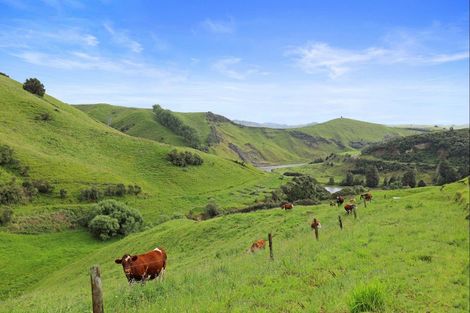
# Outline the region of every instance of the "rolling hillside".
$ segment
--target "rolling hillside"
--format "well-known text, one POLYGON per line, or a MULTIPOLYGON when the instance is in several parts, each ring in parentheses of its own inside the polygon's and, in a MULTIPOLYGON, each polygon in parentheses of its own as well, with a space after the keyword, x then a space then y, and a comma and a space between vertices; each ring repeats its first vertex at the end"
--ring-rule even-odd
MULTIPOLYGON (((32 243, 18 245, 20 253, 14 262, 8 262, 8 255, 14 250, 6 250, 0 256, 2 278, 10 284, 21 283, 28 279, 28 275, 8 276, 3 273, 13 273, 18 269, 37 277, 22 296, 6 299, 0 307, 0 312, 87 312, 90 307, 90 292, 88 270, 93 264, 100 264, 102 271, 105 310, 111 312, 249 312, 350 312, 350 302, 363 293, 377 291, 376 299, 383 300, 382 312, 468 312, 469 282, 468 249, 468 179, 445 186, 374 192, 374 201, 366 207, 358 206, 358 220, 327 204, 307 207, 298 206, 290 213, 278 209, 225 216, 202 222, 174 220, 116 242, 105 243, 100 246, 74 232, 67 233, 79 255, 65 262, 60 256, 67 258, 70 251, 58 249, 65 235, 39 236, 32 243), (169 256, 165 281, 129 286, 120 268, 113 260, 125 253, 138 253, 149 250, 157 246, 165 247, 169 256), (254 240, 266 237, 268 231, 274 234, 274 261, 269 261, 269 251, 263 250, 250 255, 245 251, 254 240), (315 215, 321 222, 320 241, 314 240, 309 223, 315 215), (50 275, 35 271, 35 264, 41 260, 54 270, 50 275), (29 249, 29 245, 41 246, 51 242, 49 249, 29 249), (343 218, 344 229, 340 230, 337 223, 339 213, 343 218), (22 257, 24 249, 28 249, 28 257, 22 257)), ((11 235, 0 233, 0 241, 24 241, 25 235, 11 235)))
MULTIPOLYGON (((85 203, 77 203, 80 190, 94 186, 102 188, 110 184, 136 184, 142 187, 143 193, 137 196, 127 196, 122 199, 142 212, 149 223, 165 214, 169 215, 187 213, 191 208, 205 205, 209 201, 214 201, 223 206, 235 206, 251 203, 256 196, 247 195, 243 190, 253 190, 258 183, 264 186, 279 184, 276 179, 249 166, 245 167, 225 159, 198 151, 206 162, 201 166, 182 168, 171 165, 166 159, 166 154, 175 147, 150 140, 129 136, 94 120, 79 110, 47 95, 41 98, 24 91, 21 84, 6 77, 0 75, 0 145, 7 145, 14 150, 14 155, 24 167, 28 166, 30 179, 43 179, 55 185, 53 194, 35 197, 32 203, 14 205, 16 214, 28 214, 43 210, 72 207, 77 204, 89 205, 85 203), (67 197, 63 200, 59 196, 59 189, 67 190, 67 197)), ((12 169, 0 166, 0 183, 9 181, 14 177, 21 183, 25 178, 12 169)))
MULTIPOLYGON (((173 112, 174 115, 181 119, 184 123, 197 131, 201 143, 207 144, 209 136, 216 139, 209 145, 209 151, 214 154, 232 159, 237 158, 255 164, 273 164, 290 163, 311 161, 314 157, 325 156, 332 152, 352 151, 364 147, 367 143, 380 141, 387 138, 413 134, 418 131, 392 127, 342 118, 319 124, 295 129, 278 129, 242 126, 234 123, 225 118, 209 113, 183 113, 173 112)), ((95 105, 82 105, 76 106, 96 119, 130 135, 179 145, 184 143, 183 139, 175 134, 155 120, 152 110, 112 106, 105 104, 97 104, 95 105)))

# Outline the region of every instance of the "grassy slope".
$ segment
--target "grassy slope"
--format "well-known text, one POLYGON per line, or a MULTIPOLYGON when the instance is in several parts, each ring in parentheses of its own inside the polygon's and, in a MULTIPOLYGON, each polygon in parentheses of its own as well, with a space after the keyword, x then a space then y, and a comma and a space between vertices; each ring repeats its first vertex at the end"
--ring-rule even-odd
POLYGON ((402 136, 413 134, 413 132, 406 129, 395 127, 391 127, 379 124, 371 123, 344 118, 338 118, 327 122, 301 128, 297 129, 313 136, 321 136, 330 139, 336 139, 348 145, 349 142, 354 141, 358 141, 375 142, 380 141, 387 137, 402 136))
POLYGON ((242 167, 234 163, 209 154, 203 154, 205 162, 202 166, 182 169, 171 165, 165 158, 167 153, 173 147, 145 139, 131 137, 92 119, 84 113, 49 96, 42 99, 22 90, 21 84, 2 76, 0 76, 0 97, 2 112, 0 116, 0 144, 8 144, 14 149, 17 156, 24 165, 30 166, 32 179, 42 178, 53 182, 56 186, 54 195, 37 199, 32 204, 16 208, 17 213, 37 211, 38 206, 59 205, 68 206, 76 201, 79 190, 93 184, 120 183, 136 183, 143 187, 144 194, 138 197, 128 197, 124 200, 142 211, 149 222, 163 214, 186 213, 191 207, 204 205, 212 198, 223 206, 234 206, 253 201, 253 197, 242 196, 234 197, 230 194, 248 188, 253 188, 257 184, 268 185, 273 184, 273 177, 248 167, 242 167), (52 117, 52 121, 39 121, 34 119, 38 114, 48 112, 52 117), (69 199, 61 200, 58 196, 59 188, 66 188, 69 193, 69 199))
MULTIPOLYGON (((386 287, 386 312, 468 312, 469 283, 468 238, 468 206, 468 180, 448 185, 442 190, 437 187, 381 192, 374 192, 374 201, 366 208, 358 206, 358 221, 349 216, 344 216, 344 229, 339 231, 336 215, 344 213, 325 204, 313 207, 297 207, 290 213, 278 209, 222 217, 199 223, 186 220, 171 221, 147 231, 110 244, 85 257, 78 258, 35 285, 24 296, 9 299, 0 305, 0 312, 24 312, 32 309, 36 312, 84 312, 90 307, 88 268, 94 264, 101 264, 106 310, 114 312, 247 312, 347 312, 347 302, 354 288, 362 282, 366 284, 378 280, 386 287), (121 267, 114 264, 113 259, 127 252, 138 253, 152 249, 157 245, 166 247, 169 257, 167 277, 163 283, 151 282, 144 286, 127 286, 121 267), (269 261, 268 251, 262 251, 254 255, 246 254, 245 250, 253 240, 265 237, 268 232, 274 232, 274 261, 269 261), (323 222, 319 242, 314 241, 308 223, 314 215, 323 222), (463 195, 462 202, 453 201, 457 192, 463 195)), ((8 261, 3 268, 8 271, 12 265, 8 261)), ((84 239, 83 247, 90 244, 84 239)), ((33 270, 26 267, 23 272, 33 270)))
MULTIPOLYGON (((215 123, 217 130, 223 137, 222 143, 211 148, 211 152, 217 155, 233 159, 239 157, 227 145, 233 143, 246 153, 256 152, 262 156, 254 156, 251 161, 255 163, 269 163, 274 164, 304 162, 317 156, 342 151, 334 144, 322 143, 312 149, 301 140, 291 135, 292 129, 288 130, 248 127, 228 123, 215 123)), ((348 119, 337 119, 324 123, 301 128, 296 130, 315 136, 337 140, 346 146, 345 150, 355 150, 350 147, 352 141, 377 142, 388 136, 397 136, 413 134, 414 131, 348 119)), ((103 123, 108 123, 110 117, 113 117, 112 126, 118 129, 124 125, 133 125, 127 133, 131 135, 159 141, 164 136, 164 141, 180 145, 182 141, 172 142, 172 137, 165 135, 161 125, 153 119, 151 109, 141 109, 117 107, 106 105, 85 105, 78 107, 103 123), (140 121, 135 118, 136 112, 140 112, 140 121), (114 119, 115 114, 119 114, 119 119, 114 119)), ((179 113, 175 113, 186 124, 196 129, 202 142, 206 140, 210 132, 210 126, 205 117, 205 113, 179 113)))

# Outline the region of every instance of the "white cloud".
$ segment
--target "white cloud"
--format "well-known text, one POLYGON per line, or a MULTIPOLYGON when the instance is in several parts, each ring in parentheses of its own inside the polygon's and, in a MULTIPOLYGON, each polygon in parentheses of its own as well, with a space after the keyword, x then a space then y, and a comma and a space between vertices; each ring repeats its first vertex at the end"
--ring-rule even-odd
POLYGON ((343 75, 348 72, 361 65, 368 64, 403 64, 414 65, 439 64, 464 60, 469 58, 469 52, 467 51, 444 54, 436 54, 425 51, 420 53, 412 50, 408 50, 404 47, 384 48, 386 47, 371 47, 361 50, 351 50, 333 47, 326 43, 318 42, 294 48, 288 50, 287 55, 293 55, 296 65, 305 72, 310 74, 318 72, 327 72, 330 78, 336 78, 343 75))
POLYGON ((132 60, 126 59, 113 60, 99 55, 93 55, 79 51, 75 51, 62 55, 38 52, 30 51, 24 51, 13 55, 28 63, 40 66, 64 70, 98 70, 106 72, 115 72, 124 75, 133 75, 153 78, 164 79, 167 81, 181 81, 186 79, 187 74, 182 71, 170 71, 158 68, 150 64, 138 62, 132 60))
POLYGON ((202 26, 204 29, 213 33, 222 34, 229 34, 235 32, 235 25, 234 21, 231 17, 228 21, 218 20, 207 19, 202 22, 202 26))
POLYGON ((129 37, 126 31, 119 31, 114 29, 110 23, 104 23, 104 27, 112 37, 113 40, 118 44, 124 47, 130 49, 133 53, 138 53, 142 52, 143 48, 141 44, 138 42, 129 37))
POLYGON ((263 75, 267 75, 270 73, 259 70, 256 66, 249 65, 247 68, 241 65, 241 59, 234 57, 229 57, 227 58, 223 58, 218 60, 212 64, 212 68, 221 74, 229 78, 239 80, 244 80, 248 77, 254 74, 263 75))

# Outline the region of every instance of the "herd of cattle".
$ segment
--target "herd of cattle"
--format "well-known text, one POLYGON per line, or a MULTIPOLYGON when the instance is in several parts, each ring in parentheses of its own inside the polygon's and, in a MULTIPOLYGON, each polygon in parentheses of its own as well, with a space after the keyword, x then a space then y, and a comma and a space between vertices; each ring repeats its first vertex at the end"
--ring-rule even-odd
MULTIPOLYGON (((167 255, 163 248, 156 248, 148 253, 132 256, 126 253, 122 258, 114 260, 116 264, 121 264, 128 282, 131 283, 138 281, 143 282, 157 278, 163 278, 166 269, 167 255)), ((260 239, 254 242, 247 251, 253 253, 266 247, 266 240, 260 239)), ((355 199, 351 198, 344 206, 346 213, 349 214, 356 208, 355 199)), ((341 206, 345 200, 343 196, 338 196, 335 203, 334 201, 330 202, 330 206, 341 206)), ((311 229, 317 231, 321 226, 320 221, 314 218, 311 224, 311 229)), ((364 202, 373 200, 370 192, 363 194, 361 194, 360 199, 364 200, 364 202)), ((281 208, 285 210, 292 210, 295 206, 291 203, 282 203, 281 208)))

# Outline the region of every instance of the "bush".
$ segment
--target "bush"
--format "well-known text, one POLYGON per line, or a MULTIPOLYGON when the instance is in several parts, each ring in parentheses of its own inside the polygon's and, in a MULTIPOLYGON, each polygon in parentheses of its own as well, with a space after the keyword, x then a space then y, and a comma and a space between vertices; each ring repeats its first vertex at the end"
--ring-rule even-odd
POLYGON ((220 215, 220 211, 218 207, 215 203, 208 203, 204 209, 204 216, 207 218, 212 218, 217 216, 220 215))
POLYGON ((302 173, 294 172, 284 172, 283 174, 284 176, 295 177, 303 176, 303 174, 302 173))
POLYGON ((38 191, 38 190, 29 179, 24 181, 23 181, 22 185, 24 193, 28 198, 32 198, 37 195, 38 191))
POLYGON ((63 189, 60 189, 59 194, 60 194, 60 198, 63 199, 65 199, 67 196, 67 190, 63 189))
POLYGON ((377 283, 372 284, 360 286, 353 291, 351 298, 349 302, 350 311, 351 313, 368 312, 383 312, 385 309, 385 298, 386 294, 385 289, 381 284, 377 283))
POLYGON ((13 157, 13 149, 7 145, 0 145, 0 165, 4 165, 8 164, 12 162, 14 158, 13 157))
POLYGON ((13 214, 13 210, 10 208, 1 208, 0 211, 0 225, 2 225, 2 226, 7 224, 12 220, 13 214))
POLYGON ((42 97, 45 93, 44 85, 37 79, 35 78, 28 78, 23 85, 23 89, 29 92, 37 95, 42 97))
POLYGON ((334 185, 335 183, 334 177, 330 177, 328 183, 330 185, 334 185))
POLYGON ((102 240, 105 240, 117 235, 125 236, 132 232, 138 231, 143 226, 143 219, 140 213, 136 210, 122 203, 115 200, 104 200, 94 206, 90 214, 90 221, 88 226, 93 235, 102 240))
POLYGON ((14 204, 19 203, 25 200, 25 196, 26 196, 23 188, 17 184, 15 180, 13 179, 12 181, 6 184, 2 185, 0 185, 0 204, 14 204))
POLYGON ((412 188, 416 187, 416 170, 414 170, 410 169, 405 172, 402 178, 402 185, 404 186, 408 186, 412 188))
POLYGON ((328 191, 318 184, 318 183, 313 177, 309 176, 302 176, 298 177, 294 177, 292 181, 285 185, 281 186, 281 189, 284 194, 289 202, 293 202, 297 200, 308 199, 318 199, 323 200, 328 199, 330 195, 328 191))
POLYGON ((184 167, 188 165, 193 165, 198 166, 203 164, 203 160, 198 154, 189 152, 190 151, 179 152, 175 149, 174 149, 167 154, 167 158, 172 164, 177 166, 184 167))
POLYGON ((420 180, 417 185, 419 187, 426 187, 426 183, 422 180, 420 180))
POLYGON ((79 200, 82 201, 97 201, 101 199, 102 195, 101 191, 100 191, 95 187, 90 187, 92 188, 81 190, 80 193, 79 200))
POLYGON ((50 121, 52 120, 52 116, 49 113, 45 112, 46 113, 41 113, 36 116, 35 119, 41 121, 50 121))
POLYGON ((53 192, 54 186, 49 183, 48 181, 44 180, 34 180, 32 183, 32 185, 36 188, 39 193, 49 194, 53 192))
POLYGON ((101 240, 106 240, 111 238, 117 235, 120 227, 118 220, 112 217, 105 215, 96 215, 90 222, 88 226, 89 230, 93 235, 101 240))

